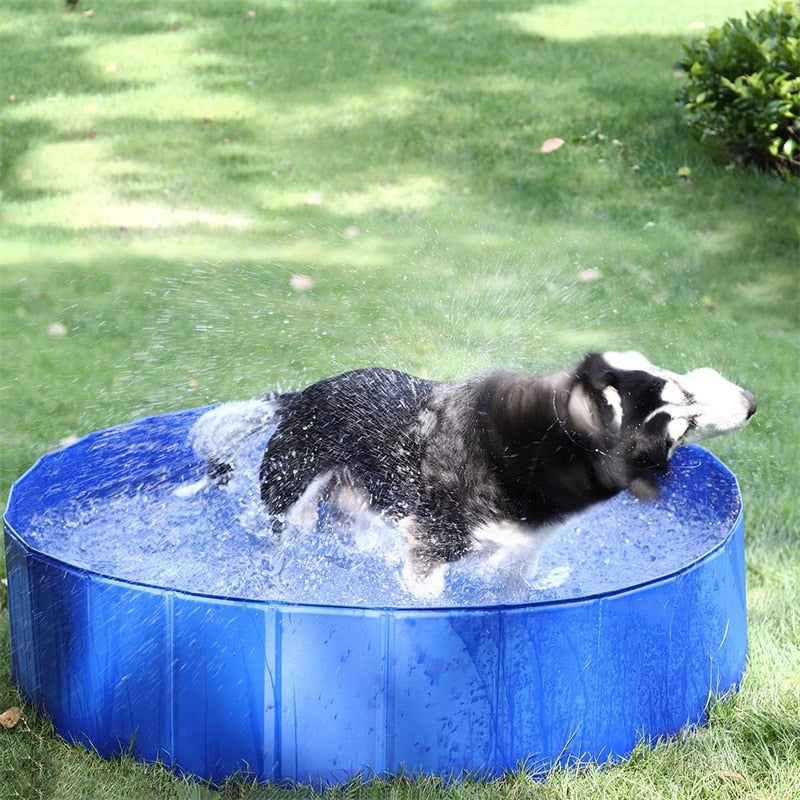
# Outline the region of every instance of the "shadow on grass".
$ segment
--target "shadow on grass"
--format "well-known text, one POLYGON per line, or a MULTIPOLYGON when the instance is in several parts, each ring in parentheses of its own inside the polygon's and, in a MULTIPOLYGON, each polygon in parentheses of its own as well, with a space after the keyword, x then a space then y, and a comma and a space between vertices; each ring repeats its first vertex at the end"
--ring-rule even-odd
MULTIPOLYGON (((66 237, 75 234, 76 206, 93 202, 80 186, 96 181, 98 207, 79 225, 78 235, 92 235, 106 213, 110 228, 157 236, 186 224, 189 209, 200 211, 195 220, 237 238, 221 216, 238 213, 254 236, 305 227, 341 231, 363 220, 402 235, 403 222, 433 219, 443 228, 453 209, 488 203, 528 226, 561 222, 614 227, 622 235, 666 215, 700 226, 724 216, 738 220, 722 246, 734 251, 763 235, 765 213, 776 242, 790 247, 797 235, 778 209, 786 203, 787 191, 770 179, 745 177, 739 198, 730 189, 736 183, 717 170, 680 125, 673 99, 678 84, 671 71, 682 41, 676 36, 601 36, 570 40, 521 25, 518 16, 537 8, 529 2, 430 4, 399 0, 354 5, 317 2, 257 9, 255 20, 217 0, 183 1, 160 11, 134 1, 123 15, 99 11, 90 19, 51 13, 34 22, 25 4, 13 4, 34 57, 30 66, 10 72, 9 86, 21 81, 20 106, 38 99, 36 109, 14 108, 3 124, 6 199, 16 202, 9 222, 28 217, 21 230, 35 235, 40 225, 62 226, 66 237), (104 76, 99 53, 113 53, 115 41, 146 58, 171 46, 174 72, 104 76), (57 142, 83 141, 87 169, 70 183, 56 175, 26 181, 19 178, 28 152, 59 173, 57 142), (692 162, 699 186, 677 190, 676 168, 692 162), (568 144, 548 157, 537 152, 542 140, 560 135, 568 144), (45 98, 61 102, 68 119, 47 117, 45 98), (141 214, 156 216, 162 208, 164 221, 142 223, 141 214), (183 90, 192 102, 171 105, 183 90), (102 109, 91 110, 94 96, 102 98, 102 109)), ((7 53, 20 46, 7 34, 7 53)))
MULTIPOLYGON (((544 135, 581 136, 599 125, 622 137, 639 126, 637 109, 658 119, 672 110, 668 91, 665 101, 663 76, 647 75, 663 52, 662 69, 667 70, 678 42, 645 37, 600 38, 569 42, 530 34, 514 23, 513 13, 531 11, 531 3, 460 3, 436 9, 419 2, 375 2, 362 6, 309 2, 291 10, 267 7, 247 22, 239 10, 222 9, 219 2, 185 2, 171 5, 171 14, 187 23, 174 31, 176 64, 189 69, 186 83, 202 87, 194 116, 159 107, 158 87, 153 84, 152 106, 144 105, 141 117, 124 113, 105 116, 99 138, 119 139, 122 153, 169 169, 195 161, 204 163, 219 187, 230 181, 262 179, 286 172, 302 173, 307 181, 316 171, 329 178, 334 168, 340 181, 365 179, 362 173, 391 165, 397 170, 442 172, 474 188, 503 190, 515 174, 537 175, 538 147, 544 135), (220 96, 241 100, 240 121, 229 106, 218 116, 220 96), (243 176, 235 164, 246 160, 252 164, 243 176), (218 153, 225 140, 237 156, 218 153)), ((104 79, 100 64, 89 70, 92 49, 114 37, 138 43, 146 60, 151 35, 162 48, 165 18, 132 14, 116 16, 99 13, 69 38, 52 17, 39 26, 34 45, 37 70, 20 76, 25 100, 58 94, 68 96, 121 92, 139 85, 148 88, 147 78, 104 79)))

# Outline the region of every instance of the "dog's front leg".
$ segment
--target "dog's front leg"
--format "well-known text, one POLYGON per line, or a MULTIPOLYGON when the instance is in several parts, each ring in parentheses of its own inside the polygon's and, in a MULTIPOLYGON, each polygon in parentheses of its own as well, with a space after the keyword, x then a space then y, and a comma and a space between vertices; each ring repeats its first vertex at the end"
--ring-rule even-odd
POLYGON ((410 593, 419 600, 430 600, 440 597, 444 590, 447 564, 432 557, 426 550, 422 543, 424 532, 417 518, 413 516, 409 516, 402 519, 399 524, 400 531, 404 534, 406 541, 406 557, 402 572, 403 583, 410 593))

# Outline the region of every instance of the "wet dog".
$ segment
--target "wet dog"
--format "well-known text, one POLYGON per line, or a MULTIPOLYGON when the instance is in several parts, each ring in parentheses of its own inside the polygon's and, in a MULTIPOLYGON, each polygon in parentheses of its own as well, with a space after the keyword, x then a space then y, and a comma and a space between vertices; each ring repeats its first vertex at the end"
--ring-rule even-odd
POLYGON ((443 568, 486 540, 501 545, 529 538, 536 529, 626 489, 642 499, 658 496, 656 475, 667 471, 670 457, 678 446, 742 428, 757 410, 754 396, 710 369, 699 369, 682 376, 654 366, 639 353, 592 353, 569 369, 542 376, 511 372, 496 372, 452 382, 435 382, 390 369, 373 368, 356 370, 315 383, 305 389, 214 409, 198 421, 193 437, 208 461, 208 478, 218 484, 227 482, 243 442, 252 432, 278 421, 260 465, 260 493, 267 510, 279 520, 308 525, 320 502, 346 509, 369 507, 398 522, 408 541, 407 579, 417 594, 437 594, 443 584, 443 568))

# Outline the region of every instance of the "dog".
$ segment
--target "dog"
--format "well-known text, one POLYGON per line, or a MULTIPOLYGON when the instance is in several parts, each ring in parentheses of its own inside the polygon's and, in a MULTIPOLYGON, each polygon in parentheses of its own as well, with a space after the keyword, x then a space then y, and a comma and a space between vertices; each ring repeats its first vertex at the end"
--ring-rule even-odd
POLYGON ((499 546, 531 538, 536 530, 627 489, 640 500, 658 496, 657 474, 665 473, 676 447, 743 428, 757 410, 754 396, 706 367, 681 376, 655 366, 637 352, 590 353, 568 369, 541 376, 503 370, 451 382, 438 382, 383 368, 358 369, 314 383, 301 391, 276 394, 258 400, 219 406, 200 419, 193 434, 208 462, 206 482, 225 484, 235 468, 236 456, 248 436, 278 422, 264 452, 259 471, 261 501, 277 523, 310 524, 320 502, 352 512, 367 507, 398 523, 408 542, 407 581, 416 595, 438 594, 444 586, 444 568, 486 541, 499 546))

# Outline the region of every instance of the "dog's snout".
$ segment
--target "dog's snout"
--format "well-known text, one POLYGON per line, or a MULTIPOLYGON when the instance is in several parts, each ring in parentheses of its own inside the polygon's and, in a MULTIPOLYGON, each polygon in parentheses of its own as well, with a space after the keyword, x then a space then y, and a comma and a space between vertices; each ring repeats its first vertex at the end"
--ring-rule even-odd
POLYGON ((747 407, 747 419, 749 419, 756 413, 757 407, 757 402, 755 396, 747 390, 743 390, 742 394, 745 400, 747 407))

